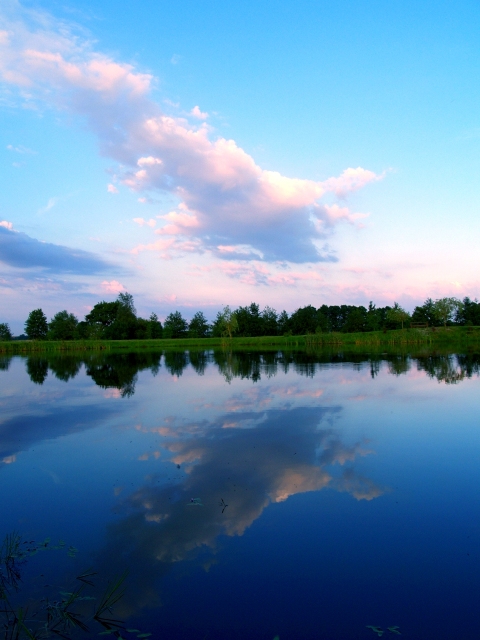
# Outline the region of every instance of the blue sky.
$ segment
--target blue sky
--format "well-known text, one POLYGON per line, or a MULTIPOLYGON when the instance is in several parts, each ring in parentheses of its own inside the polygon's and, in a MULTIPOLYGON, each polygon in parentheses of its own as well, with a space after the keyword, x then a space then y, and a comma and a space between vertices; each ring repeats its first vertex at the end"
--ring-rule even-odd
POLYGON ((0 196, 0 321, 8 321, 18 334, 30 309, 41 306, 49 317, 64 307, 82 317, 99 299, 113 299, 119 291, 131 291, 141 315, 156 311, 161 317, 178 308, 188 317, 200 308, 211 318, 220 306, 258 303, 290 311, 307 304, 399 302, 409 309, 427 297, 479 295, 477 244, 480 232, 478 187, 480 132, 479 47, 480 8, 477 3, 353 2, 130 2, 56 1, 20 2, 6 0, 0 9, 0 160, 3 169, 0 196))

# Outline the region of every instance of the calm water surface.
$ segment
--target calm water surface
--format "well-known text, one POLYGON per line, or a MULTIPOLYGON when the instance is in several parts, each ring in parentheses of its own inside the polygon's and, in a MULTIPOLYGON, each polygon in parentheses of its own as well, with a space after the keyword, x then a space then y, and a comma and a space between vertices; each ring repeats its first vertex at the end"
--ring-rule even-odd
POLYGON ((91 565, 102 576, 115 576, 128 568, 127 592, 116 611, 132 625, 165 639, 337 640, 378 638, 368 624, 384 628, 383 639, 398 637, 386 627, 397 625, 404 639, 478 639, 480 635, 480 445, 478 356, 325 356, 273 353, 184 352, 55 358, 4 358, 0 360, 0 536, 17 529, 26 539, 61 538, 79 550, 74 559, 55 552, 31 559, 25 583, 37 588, 48 572, 51 588, 91 565))

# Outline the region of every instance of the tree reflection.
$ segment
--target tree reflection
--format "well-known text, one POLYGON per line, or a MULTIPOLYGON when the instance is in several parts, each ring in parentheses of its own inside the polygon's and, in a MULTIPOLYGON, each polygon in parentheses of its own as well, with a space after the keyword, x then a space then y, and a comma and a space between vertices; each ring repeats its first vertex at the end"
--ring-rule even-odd
POLYGON ((10 356, 0 356, 0 371, 7 371, 9 368, 12 357, 10 356))
POLYGON ((109 354, 102 356, 98 356, 92 357, 85 362, 87 375, 91 377, 97 385, 103 388, 114 388, 119 390, 122 398, 133 396, 138 376, 137 373, 142 370, 150 369, 155 376, 160 366, 161 353, 148 353, 109 354))
POLYGON ((476 354, 462 355, 431 355, 417 359, 417 369, 420 371, 425 371, 430 378, 434 378, 441 382, 448 384, 455 384, 480 373, 480 356, 476 354))
POLYGON ((189 359, 187 351, 166 351, 164 357, 164 363, 167 370, 173 376, 180 377, 183 373, 189 363, 189 359))
POLYGON ((26 363, 26 369, 31 381, 35 384, 43 385, 48 375, 48 360, 44 358, 34 357, 28 357, 26 363))
POLYGON ((77 357, 70 355, 66 355, 61 358, 48 361, 48 366, 57 379, 67 382, 69 380, 73 378, 78 374, 83 363, 77 357))
MULTIPOLYGON (((229 349, 219 349, 210 351, 204 350, 126 353, 97 353, 79 356, 71 354, 60 356, 29 356, 26 360, 27 373, 35 384, 43 384, 50 369, 56 378, 65 382, 77 376, 84 363, 87 375, 101 388, 117 388, 123 398, 134 395, 138 372, 149 369, 153 375, 157 374, 161 365, 162 354, 166 370, 173 376, 180 377, 189 365, 199 375, 203 375, 209 365, 215 365, 226 381, 230 382, 236 378, 259 382, 263 377, 270 378, 293 369, 298 375, 313 378, 326 366, 345 365, 358 371, 367 370, 374 379, 386 364, 387 372, 396 376, 407 374, 414 366, 419 371, 425 371, 428 376, 446 384, 455 384, 480 373, 480 354, 432 354, 413 356, 406 353, 387 354, 298 351, 237 351, 229 349)), ((11 357, 1 357, 0 370, 8 370, 11 357)))

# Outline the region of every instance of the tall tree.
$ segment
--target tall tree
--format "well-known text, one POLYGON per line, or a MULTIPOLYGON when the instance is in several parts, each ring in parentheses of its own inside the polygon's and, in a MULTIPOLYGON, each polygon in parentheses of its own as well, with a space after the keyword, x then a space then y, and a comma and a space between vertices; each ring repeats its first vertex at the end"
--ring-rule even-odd
POLYGON ((223 308, 224 309, 218 313, 213 326, 213 335, 215 336, 232 338, 233 334, 238 331, 238 320, 235 312, 232 311, 228 305, 223 308))
POLYGON ((30 313, 25 324, 25 332, 29 339, 40 340, 47 338, 48 328, 48 324, 47 319, 43 311, 39 308, 30 312, 30 313))
POLYGON ((166 338, 174 338, 172 339, 187 337, 188 329, 188 324, 179 311, 176 311, 169 314, 166 318, 164 323, 163 332, 163 337, 166 338))
POLYGON ((277 313, 272 307, 266 306, 263 310, 261 314, 263 329, 262 334, 268 336, 276 336, 278 332, 278 317, 277 313))
POLYGON ((401 328, 404 329, 404 323, 410 319, 410 314, 403 309, 396 301, 393 307, 387 311, 387 321, 393 323, 401 324, 401 328))
POLYGON ((288 332, 290 328, 289 325, 289 318, 288 313, 284 310, 279 314, 277 322, 278 331, 279 335, 283 335, 288 332))
POLYGON ((136 317, 136 309, 134 303, 133 296, 127 292, 119 293, 117 300, 121 305, 129 311, 136 317))
POLYGON ((73 340, 76 336, 76 331, 78 323, 78 319, 72 314, 70 314, 65 310, 57 313, 52 319, 49 324, 48 337, 53 340, 73 340))
POLYGON ((156 339, 161 338, 163 334, 163 327, 156 314, 152 312, 148 321, 147 334, 147 338, 156 339))
POLYGON ((462 302, 462 305, 458 307, 456 313, 455 322, 461 325, 476 326, 480 326, 480 304, 477 300, 473 301, 468 297, 465 297, 462 302))
POLYGON ((460 309, 462 305, 461 301, 453 297, 444 297, 446 298, 437 299, 434 303, 434 309, 437 316, 442 324, 446 327, 447 323, 452 321, 456 311, 460 309))
POLYGON ((438 326, 440 323, 437 312, 435 308, 435 302, 429 297, 422 306, 416 306, 412 315, 412 321, 416 323, 425 323, 431 326, 438 326))
POLYGON ((195 338, 203 338, 208 337, 210 331, 210 327, 205 316, 202 311, 198 311, 193 317, 189 324, 188 329, 188 336, 195 338))
POLYGON ((0 323, 0 341, 7 341, 12 340, 12 334, 9 327, 8 323, 0 323))
POLYGON ((91 325, 101 326, 102 329, 113 324, 116 319, 120 304, 118 301, 111 302, 101 301, 95 305, 91 311, 85 316, 85 321, 91 325))

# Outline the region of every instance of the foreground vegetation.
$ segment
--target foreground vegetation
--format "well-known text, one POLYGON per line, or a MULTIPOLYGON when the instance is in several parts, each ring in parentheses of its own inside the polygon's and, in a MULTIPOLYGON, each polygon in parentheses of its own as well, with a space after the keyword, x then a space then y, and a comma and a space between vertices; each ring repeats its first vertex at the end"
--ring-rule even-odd
POLYGON ((226 337, 126 340, 80 340, 60 341, 38 340, 6 341, 0 342, 0 353, 7 354, 97 351, 128 352, 170 349, 192 350, 199 349, 227 349, 232 350, 274 348, 276 349, 347 348, 360 346, 369 348, 408 345, 423 345, 437 348, 442 346, 450 348, 469 348, 480 345, 480 326, 468 326, 460 327, 452 327, 389 330, 345 333, 337 332, 300 335, 233 337, 226 337))

